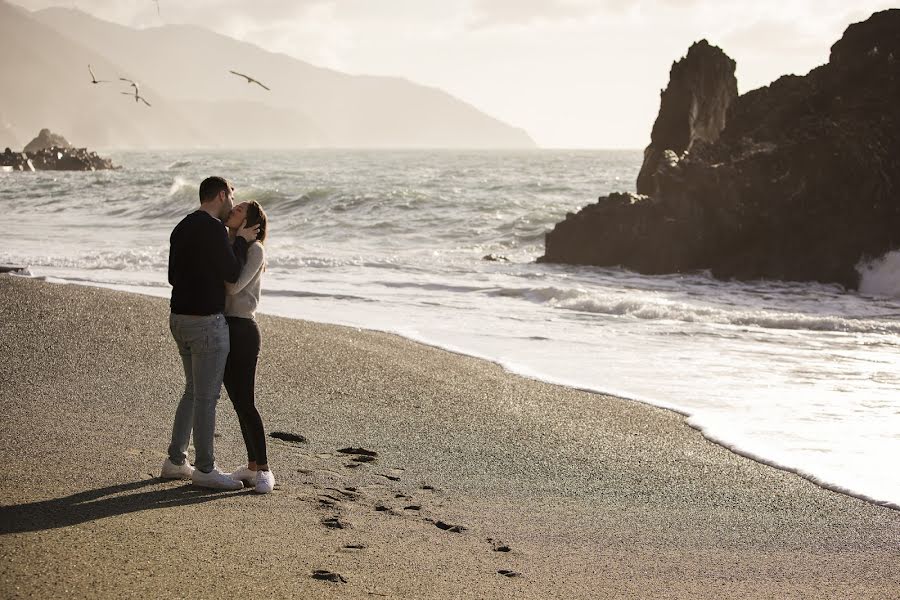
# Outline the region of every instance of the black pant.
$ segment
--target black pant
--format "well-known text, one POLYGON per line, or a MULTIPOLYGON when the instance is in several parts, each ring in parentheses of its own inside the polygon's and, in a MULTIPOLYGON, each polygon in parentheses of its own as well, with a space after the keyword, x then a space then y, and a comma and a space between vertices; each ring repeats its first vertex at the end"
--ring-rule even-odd
POLYGON ((260 332, 255 320, 236 317, 226 317, 229 326, 230 350, 224 372, 224 385, 236 411, 247 450, 248 460, 260 464, 267 464, 266 443, 264 430, 261 418, 255 406, 255 376, 260 346, 260 332))

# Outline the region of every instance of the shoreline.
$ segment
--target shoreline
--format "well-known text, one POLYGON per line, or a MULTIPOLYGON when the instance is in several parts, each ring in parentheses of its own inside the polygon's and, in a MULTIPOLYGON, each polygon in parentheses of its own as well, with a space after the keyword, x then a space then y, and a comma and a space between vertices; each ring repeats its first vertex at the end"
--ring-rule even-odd
MULTIPOLYGON (((280 484, 271 496, 201 493, 188 485, 155 481, 180 384, 180 364, 166 327, 167 303, 160 298, 79 285, 54 285, 20 277, 0 276, 0 345, 6 364, 0 375, 2 408, 8 417, 0 427, 5 474, 0 511, 0 581, 11 596, 136 596, 185 595, 199 567, 209 580, 202 597, 262 588, 283 596, 448 598, 513 596, 524 598, 633 596, 643 598, 890 597, 900 586, 896 557, 900 513, 823 489, 808 481, 742 457, 707 440, 673 412, 632 401, 552 385, 510 374, 494 363, 425 346, 395 335, 262 315, 263 345, 259 384, 260 407, 267 430, 305 435, 305 445, 270 440, 270 459, 280 484), (351 445, 379 452, 375 463, 355 463, 337 450, 351 445), (342 574, 348 583, 331 583, 311 578, 319 568, 342 574), (343 530, 322 524, 331 517, 347 523, 343 530)), ((217 455, 225 469, 240 462, 243 444, 225 393, 219 403, 217 455)))
MULTIPOLYGON (((823 489, 867 502, 874 505, 900 511, 900 503, 881 499, 853 489, 818 476, 798 467, 793 467, 768 458, 758 453, 746 450, 735 444, 710 432, 702 425, 692 421, 696 414, 668 402, 642 398, 615 391, 605 390, 577 384, 524 369, 517 369, 514 365, 487 355, 468 351, 448 344, 444 344, 397 330, 362 327, 345 322, 313 320, 261 310, 260 314, 297 321, 345 327, 394 336, 432 348, 461 356, 485 361, 498 366, 511 375, 521 377, 545 384, 564 387, 570 390, 611 397, 621 400, 668 411, 680 416, 686 424, 702 435, 706 440, 723 448, 728 451, 766 466, 798 476, 823 489)), ((154 294, 145 292, 135 286, 93 284, 85 280, 47 280, 51 284, 81 285, 158 298, 168 298, 168 294, 154 294)))

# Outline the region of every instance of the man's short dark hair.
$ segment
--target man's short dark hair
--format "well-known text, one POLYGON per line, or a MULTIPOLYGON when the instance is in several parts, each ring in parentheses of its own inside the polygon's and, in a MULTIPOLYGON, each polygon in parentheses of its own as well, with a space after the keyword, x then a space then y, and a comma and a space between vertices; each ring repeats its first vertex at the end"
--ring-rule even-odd
POLYGON ((199 188, 199 194, 200 202, 204 203, 214 199, 221 191, 230 192, 233 188, 227 180, 218 176, 211 176, 202 181, 199 188))

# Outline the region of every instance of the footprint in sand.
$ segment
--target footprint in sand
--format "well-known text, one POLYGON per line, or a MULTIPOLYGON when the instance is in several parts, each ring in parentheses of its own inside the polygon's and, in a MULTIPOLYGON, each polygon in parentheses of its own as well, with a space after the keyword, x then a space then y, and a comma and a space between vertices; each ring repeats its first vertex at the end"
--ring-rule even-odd
POLYGON ((467 530, 468 528, 462 525, 455 525, 449 524, 439 520, 438 521, 434 521, 430 519, 425 519, 426 521, 431 522, 437 527, 442 530, 454 533, 461 533, 467 530))
POLYGON ((332 516, 322 520, 322 524, 326 527, 332 529, 344 529, 349 527, 349 523, 344 522, 337 516, 332 516))
POLYGON ((501 552, 506 553, 511 552, 511 548, 500 540, 496 540, 492 538, 487 538, 487 541, 492 544, 492 548, 494 552, 501 552))
POLYGON ((307 443, 308 440, 303 435, 287 432, 277 431, 273 431, 268 435, 273 438, 281 440, 286 442, 297 443, 307 443))
POLYGON ((397 515, 396 511, 395 511, 390 507, 380 503, 373 507, 375 511, 379 512, 383 512, 392 515, 397 515))
POLYGON ((351 544, 347 544, 343 546, 343 549, 350 550, 361 550, 366 548, 367 546, 365 544, 359 543, 355 543, 351 544))
POLYGON ((363 448, 355 447, 347 447, 336 450, 339 453, 345 455, 351 455, 351 462, 344 464, 345 468, 354 469, 358 468, 364 463, 370 463, 375 461, 378 454, 377 452, 363 448))
POLYGON ((345 500, 355 501, 360 498, 361 495, 355 487, 345 487, 344 489, 340 489, 332 487, 328 487, 324 490, 335 493, 320 494, 320 495, 331 499, 338 502, 345 500), (335 494, 339 495, 340 497, 335 497, 335 494))
POLYGON ((378 456, 378 452, 359 447, 347 447, 337 450, 338 453, 344 454, 360 456, 366 456, 374 458, 378 456))
POLYGON ((323 496, 318 498, 318 500, 321 506, 329 508, 339 508, 341 504, 330 496, 323 496))
POLYGON ((337 573, 332 572, 327 570, 316 570, 311 574, 312 578, 331 582, 336 583, 347 583, 347 581, 344 577, 337 573))
POLYGON ((521 573, 514 571, 506 569, 501 569, 497 571, 497 573, 506 577, 511 578, 522 577, 521 573))

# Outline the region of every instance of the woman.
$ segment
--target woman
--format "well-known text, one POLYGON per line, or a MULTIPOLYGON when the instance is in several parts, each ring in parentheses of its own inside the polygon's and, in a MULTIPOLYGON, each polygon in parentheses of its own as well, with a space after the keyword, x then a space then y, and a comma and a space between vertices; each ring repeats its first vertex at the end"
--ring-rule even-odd
POLYGON ((259 225, 257 239, 248 246, 246 262, 237 281, 233 284, 226 283, 226 302, 224 312, 229 327, 230 349, 224 373, 224 384, 237 413, 248 456, 248 464, 231 474, 232 478, 253 486, 257 493, 271 493, 275 484, 275 478, 268 466, 264 428, 254 398, 256 368, 260 346, 260 333, 254 316, 259 301, 261 277, 266 265, 264 245, 267 231, 267 217, 260 205, 255 201, 241 203, 235 206, 225 223, 233 236, 245 221, 245 227, 259 225))

